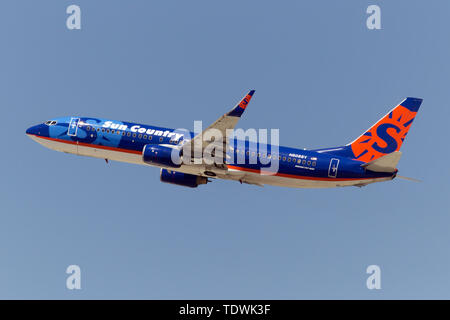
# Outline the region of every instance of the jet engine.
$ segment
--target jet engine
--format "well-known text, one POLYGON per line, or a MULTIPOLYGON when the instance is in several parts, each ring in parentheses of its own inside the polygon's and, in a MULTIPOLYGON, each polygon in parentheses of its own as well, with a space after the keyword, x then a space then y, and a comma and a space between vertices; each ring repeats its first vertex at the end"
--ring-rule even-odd
POLYGON ((182 150, 154 144, 148 144, 144 146, 142 154, 143 160, 145 163, 156 166, 165 167, 179 168, 181 165, 181 156, 182 150))
POLYGON ((199 187, 197 186, 201 184, 205 184, 208 182, 208 178, 200 176, 183 173, 165 169, 161 169, 160 174, 160 180, 161 182, 173 184, 188 187, 194 188, 199 187))

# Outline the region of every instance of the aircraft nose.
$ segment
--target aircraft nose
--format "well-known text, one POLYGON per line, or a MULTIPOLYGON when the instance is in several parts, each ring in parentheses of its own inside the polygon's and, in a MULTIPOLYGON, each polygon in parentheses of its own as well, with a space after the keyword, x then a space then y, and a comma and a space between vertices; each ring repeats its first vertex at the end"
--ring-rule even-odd
POLYGON ((48 129, 46 125, 41 124, 30 127, 26 130, 26 134, 29 135, 43 136, 47 136, 48 134, 48 129))
POLYGON ((31 127, 26 130, 26 134, 31 135, 36 135, 38 131, 38 126, 33 126, 31 127))

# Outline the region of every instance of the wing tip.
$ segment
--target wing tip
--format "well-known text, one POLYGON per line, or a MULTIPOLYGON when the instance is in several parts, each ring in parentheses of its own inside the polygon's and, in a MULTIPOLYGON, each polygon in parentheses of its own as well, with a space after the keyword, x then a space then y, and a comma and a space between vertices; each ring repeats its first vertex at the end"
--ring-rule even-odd
POLYGON ((242 99, 231 111, 226 114, 228 116, 241 117, 241 116, 249 103, 255 91, 256 90, 250 90, 242 99))

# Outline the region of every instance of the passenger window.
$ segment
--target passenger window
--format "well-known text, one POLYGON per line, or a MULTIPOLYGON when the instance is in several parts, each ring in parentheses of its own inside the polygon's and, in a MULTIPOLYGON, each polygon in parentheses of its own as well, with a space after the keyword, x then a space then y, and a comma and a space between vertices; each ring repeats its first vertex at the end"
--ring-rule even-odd
POLYGON ((312 164, 312 166, 316 166, 316 161, 313 161, 312 164))
POLYGON ((89 126, 87 126, 86 129, 88 131, 90 131, 91 127, 89 126))
POLYGON ((124 130, 122 133, 122 136, 125 136, 126 132, 124 130))
POLYGON ((288 162, 291 162, 291 158, 289 156, 288 158, 288 162))
POLYGON ((111 133, 114 134, 115 132, 115 130, 111 130, 111 133))
POLYGON ((160 137, 159 141, 162 142, 163 141, 163 137, 160 137))
POLYGON ((133 133, 133 138, 137 137, 136 136, 136 133, 133 133))
POLYGON ((131 133, 129 132, 127 132, 127 136, 130 137, 131 135, 131 133))
POLYGON ((105 131, 104 127, 102 130, 103 134, 105 131))
POLYGON ((283 160, 284 161, 286 161, 286 157, 284 155, 283 160))
POLYGON ((100 128, 97 128, 97 132, 101 131, 100 130, 100 128))
POLYGON ((148 136, 150 137, 147 139, 152 140, 152 136, 148 136))
POLYGON ((108 133, 111 131, 108 129, 105 131, 108 133))
POLYGON ((311 165, 311 161, 309 161, 307 162, 308 166, 311 165))
POLYGON ((302 163, 304 166, 306 164, 306 160, 303 160, 302 163))
POLYGON ((138 137, 140 140, 142 138, 142 134, 139 134, 138 137))
POLYGON ((147 139, 147 135, 145 135, 144 134, 143 139, 147 139))

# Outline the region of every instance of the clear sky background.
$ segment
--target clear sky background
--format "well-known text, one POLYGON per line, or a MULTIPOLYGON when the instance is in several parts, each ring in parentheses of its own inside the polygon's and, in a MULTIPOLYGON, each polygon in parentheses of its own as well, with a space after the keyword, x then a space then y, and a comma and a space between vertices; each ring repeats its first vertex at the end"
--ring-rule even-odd
POLYGON ((0 3, 0 94, 2 150, 0 160, 0 298, 36 298, 237 299, 333 299, 450 298, 449 134, 450 26, 448 1, 132 1, 31 1, 5 0, 0 3), (420 183, 396 180, 365 187, 315 190, 249 186, 222 180, 194 189, 159 183, 159 169, 59 153, 43 147, 25 136, 26 128, 54 117, 77 115, 107 118, 178 128, 192 128, 194 119, 209 124, 231 108, 250 88, 257 91, 238 127, 247 128, 279 128, 281 145, 310 148, 342 145, 354 139, 406 96, 423 97, 424 103, 402 148, 399 174, 424 180, 420 183), (66 267, 72 264, 81 266, 82 290, 66 290, 66 267), (82 30, 66 29, 66 7, 72 3, 81 6, 82 30), (373 264, 381 266, 381 290, 366 289, 366 267, 373 264), (371 4, 380 5, 382 30, 368 30, 366 8, 371 4))

